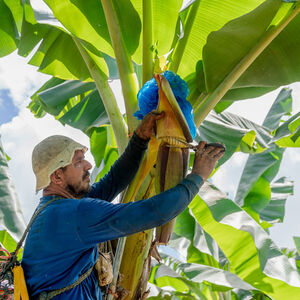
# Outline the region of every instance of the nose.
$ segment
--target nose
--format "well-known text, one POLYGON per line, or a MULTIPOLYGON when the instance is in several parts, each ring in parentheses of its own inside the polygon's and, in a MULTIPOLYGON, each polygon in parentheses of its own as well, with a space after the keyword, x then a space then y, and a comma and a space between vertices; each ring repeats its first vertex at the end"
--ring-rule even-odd
POLYGON ((85 160, 85 170, 89 170, 93 167, 92 166, 89 161, 85 160))

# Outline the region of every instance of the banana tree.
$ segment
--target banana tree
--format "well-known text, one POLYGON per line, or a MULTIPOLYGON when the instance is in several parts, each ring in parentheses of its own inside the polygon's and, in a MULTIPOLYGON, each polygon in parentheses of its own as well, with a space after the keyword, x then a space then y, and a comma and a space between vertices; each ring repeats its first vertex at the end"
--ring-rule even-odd
MULTIPOLYGON (((91 138, 91 143, 98 166, 103 159, 109 165, 116 157, 114 148, 121 154, 127 144, 128 136, 135 128, 137 121, 132 115, 137 109, 136 94, 142 84, 151 78, 156 67, 161 66, 162 56, 167 58, 166 68, 181 75, 188 82, 190 91, 189 99, 195 111, 195 123, 199 126, 213 108, 220 113, 234 101, 258 96, 285 84, 299 80, 299 56, 300 40, 298 32, 300 25, 300 5, 297 1, 263 0, 239 1, 190 1, 183 6, 181 1, 173 0, 164 1, 116 0, 89 1, 88 5, 81 0, 44 0, 48 7, 46 11, 28 0, 22 2, 0 0, 1 15, 8 16, 0 22, 1 33, 0 37, 1 45, 0 55, 6 55, 17 48, 20 55, 26 56, 31 53, 30 64, 37 66, 39 71, 54 76, 51 80, 36 93, 30 106, 31 110, 38 116, 42 116, 46 111, 55 115, 61 122, 68 123, 86 132, 91 138), (121 82, 126 110, 127 125, 117 106, 117 102, 108 83, 109 78, 116 77, 116 65, 121 82), (60 97, 45 90, 49 88, 56 89, 59 85, 65 93, 60 97), (100 151, 97 146, 109 140, 109 146, 100 151), (111 137, 111 129, 103 124, 107 122, 108 117, 116 142, 111 137)), ((144 291, 135 292, 149 251, 151 234, 136 236, 136 245, 148 245, 136 251, 139 261, 131 263, 141 268, 129 277, 129 285, 125 288, 131 291, 131 295, 143 295, 144 291)), ((250 133, 243 141, 244 145, 251 144, 250 133)), ((293 127, 293 141, 297 144, 297 130, 293 127)), ((282 140, 278 129, 278 142, 282 140)), ((292 129, 284 127, 281 132, 292 129)), ((267 148, 268 144, 260 147, 267 148)))

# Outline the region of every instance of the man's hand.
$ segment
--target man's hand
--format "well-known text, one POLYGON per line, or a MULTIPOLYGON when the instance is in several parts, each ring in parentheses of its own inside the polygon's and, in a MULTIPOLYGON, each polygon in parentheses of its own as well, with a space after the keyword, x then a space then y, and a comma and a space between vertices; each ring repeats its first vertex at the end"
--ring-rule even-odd
POLYGON ((225 151, 223 147, 216 144, 212 145, 207 144, 207 142, 202 141, 197 145, 197 149, 195 153, 195 157, 193 166, 192 173, 196 174, 202 177, 203 180, 206 180, 209 176, 213 170, 216 163, 223 155, 225 151))
POLYGON ((151 138, 151 136, 155 135, 156 123, 156 121, 163 118, 164 116, 164 112, 158 113, 157 111, 153 111, 145 115, 145 116, 138 127, 136 128, 135 133, 141 138, 145 140, 147 140, 151 138))

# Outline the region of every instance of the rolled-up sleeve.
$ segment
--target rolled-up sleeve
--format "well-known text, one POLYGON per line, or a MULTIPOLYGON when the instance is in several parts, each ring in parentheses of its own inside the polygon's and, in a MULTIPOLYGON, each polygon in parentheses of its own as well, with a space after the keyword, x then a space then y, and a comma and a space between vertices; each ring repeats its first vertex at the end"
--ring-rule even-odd
POLYGON ((190 174, 175 187, 151 198, 135 202, 123 204, 112 204, 108 202, 95 199, 87 198, 82 199, 78 206, 77 217, 77 227, 78 235, 84 244, 93 244, 126 236, 164 224, 178 215, 186 208, 198 192, 203 182, 202 178, 194 174, 190 174))
POLYGON ((134 133, 127 146, 124 152, 114 164, 111 168, 109 172, 98 182, 92 185, 90 192, 85 196, 91 198, 99 198, 106 201, 112 201, 121 191, 125 189, 128 184, 132 181, 139 167, 141 161, 143 157, 148 145, 148 141, 144 140, 139 137, 134 133))

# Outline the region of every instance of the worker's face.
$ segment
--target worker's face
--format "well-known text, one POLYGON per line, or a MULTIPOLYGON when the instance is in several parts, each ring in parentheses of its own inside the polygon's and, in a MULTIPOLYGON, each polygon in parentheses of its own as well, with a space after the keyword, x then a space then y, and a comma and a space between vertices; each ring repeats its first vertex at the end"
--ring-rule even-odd
POLYGON ((90 175, 89 170, 93 167, 85 158, 83 150, 76 150, 73 157, 71 165, 66 166, 63 170, 64 184, 64 188, 76 198, 80 198, 84 196, 90 189, 90 175))

